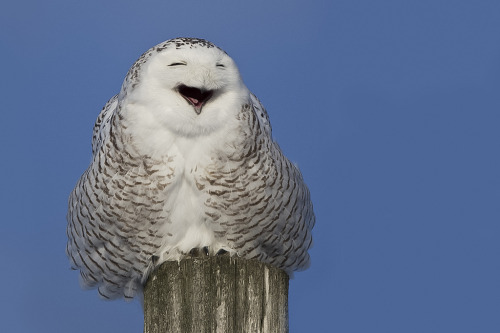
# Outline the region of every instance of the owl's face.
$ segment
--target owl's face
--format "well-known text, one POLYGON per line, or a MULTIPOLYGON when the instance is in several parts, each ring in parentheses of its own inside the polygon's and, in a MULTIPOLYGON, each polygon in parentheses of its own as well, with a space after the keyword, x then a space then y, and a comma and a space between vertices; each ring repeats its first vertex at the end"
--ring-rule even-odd
POLYGON ((200 136, 209 134, 227 125, 241 109, 241 105, 249 101, 249 92, 242 81, 237 67, 232 59, 225 53, 216 47, 192 46, 179 47, 168 47, 152 55, 141 67, 138 73, 138 84, 132 89, 127 97, 127 103, 134 106, 130 116, 152 130, 166 130, 182 136, 200 136))

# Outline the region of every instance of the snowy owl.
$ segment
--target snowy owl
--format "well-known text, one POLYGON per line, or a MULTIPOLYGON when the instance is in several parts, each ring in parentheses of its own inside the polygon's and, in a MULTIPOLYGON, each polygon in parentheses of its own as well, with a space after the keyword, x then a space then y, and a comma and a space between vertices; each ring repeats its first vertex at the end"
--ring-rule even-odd
POLYGON ((291 273, 308 267, 310 259, 308 252, 312 242, 311 232, 315 219, 309 192, 297 167, 283 155, 277 143, 273 141, 267 112, 256 97, 244 85, 234 61, 222 50, 208 41, 194 38, 176 38, 157 45, 145 52, 130 68, 119 93, 108 101, 98 117, 93 130, 91 164, 81 177, 69 198, 67 237, 67 253, 73 268, 79 270, 83 287, 96 288, 104 299, 133 298, 140 292, 151 270, 163 262, 185 258, 194 249, 203 249, 209 256, 223 252, 267 263, 291 273))

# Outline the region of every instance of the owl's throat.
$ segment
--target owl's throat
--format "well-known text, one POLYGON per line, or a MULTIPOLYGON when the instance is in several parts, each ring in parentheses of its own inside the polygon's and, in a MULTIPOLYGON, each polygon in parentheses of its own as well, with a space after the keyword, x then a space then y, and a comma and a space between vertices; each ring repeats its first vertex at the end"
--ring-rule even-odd
POLYGON ((210 100, 213 95, 214 90, 208 90, 200 89, 195 87, 191 87, 184 85, 180 85, 177 89, 179 93, 188 103, 192 105, 196 113, 200 114, 203 107, 208 100, 210 100))

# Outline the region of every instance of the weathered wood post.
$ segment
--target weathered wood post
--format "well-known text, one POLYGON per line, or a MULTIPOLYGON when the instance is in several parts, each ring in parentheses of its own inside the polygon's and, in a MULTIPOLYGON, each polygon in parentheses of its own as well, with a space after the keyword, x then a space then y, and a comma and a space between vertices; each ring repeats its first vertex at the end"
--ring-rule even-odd
POLYGON ((181 261, 165 262, 152 272, 145 286, 144 293, 144 333, 233 333, 288 333, 288 287, 289 277, 284 271, 254 260, 248 260, 230 256, 226 254, 219 256, 201 256, 185 259, 181 261))

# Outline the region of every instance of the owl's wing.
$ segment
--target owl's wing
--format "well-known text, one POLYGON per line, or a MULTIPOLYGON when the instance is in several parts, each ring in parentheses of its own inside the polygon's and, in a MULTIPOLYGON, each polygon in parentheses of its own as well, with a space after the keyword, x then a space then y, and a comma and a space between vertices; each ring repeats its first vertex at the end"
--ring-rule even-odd
POLYGON ((105 131, 103 129, 103 124, 109 124, 112 115, 117 107, 118 103, 118 95, 115 95, 107 102, 101 111, 95 123, 93 128, 92 143, 92 152, 94 156, 99 149, 101 144, 104 140, 105 131))
POLYGON ((205 174, 200 176, 200 185, 210 196, 206 203, 206 214, 212 219, 216 237, 238 255, 249 259, 254 258, 285 270, 289 273, 307 268, 310 261, 308 251, 312 243, 311 232, 315 219, 309 191, 298 168, 284 156, 277 143, 273 141, 267 114, 259 101, 252 95, 252 104, 244 106, 239 116, 241 124, 237 141, 229 146, 236 147, 225 159, 215 160, 205 174))
POLYGON ((154 233, 159 223, 168 219, 161 193, 171 182, 173 170, 169 167, 173 161, 167 158, 158 161, 138 156, 131 145, 127 144, 128 136, 123 130, 127 127, 120 123, 120 116, 117 112, 117 100, 115 96, 106 105, 99 116, 94 129, 92 162, 79 180, 69 199, 67 237, 68 235, 67 252, 74 269, 80 270, 81 282, 82 286, 88 288, 98 287, 98 291, 103 298, 112 299, 120 297, 133 298, 140 290, 143 280, 153 265, 154 256, 161 243, 161 237, 154 233))
POLYGON ((272 137, 272 129, 267 111, 258 98, 252 93, 251 92, 250 97, 251 107, 259 122, 263 131, 270 137, 272 137))

